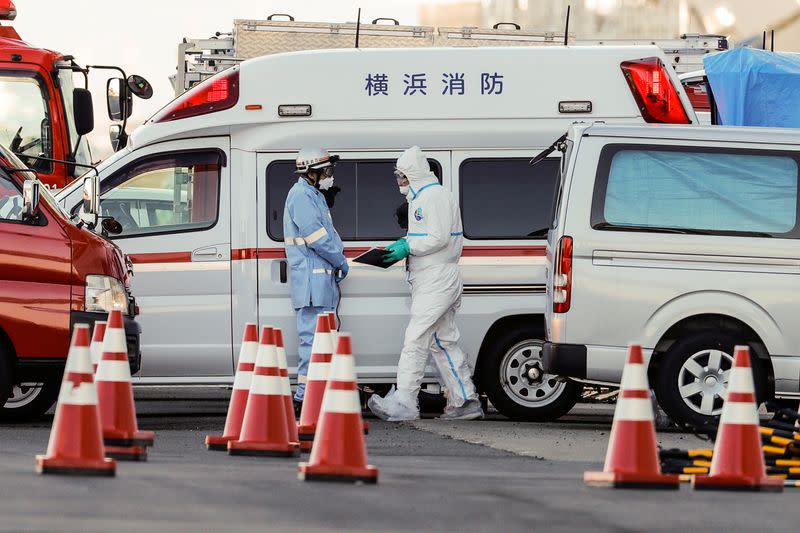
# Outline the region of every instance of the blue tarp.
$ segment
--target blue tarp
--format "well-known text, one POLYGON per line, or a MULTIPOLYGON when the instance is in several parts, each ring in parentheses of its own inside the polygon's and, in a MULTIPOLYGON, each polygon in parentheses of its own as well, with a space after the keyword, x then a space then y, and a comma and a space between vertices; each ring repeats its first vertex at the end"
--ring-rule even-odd
POLYGON ((800 128, 800 54, 775 52, 749 48, 737 48, 725 52, 709 55, 704 58, 704 66, 719 112, 719 123, 726 125, 786 127, 800 128))

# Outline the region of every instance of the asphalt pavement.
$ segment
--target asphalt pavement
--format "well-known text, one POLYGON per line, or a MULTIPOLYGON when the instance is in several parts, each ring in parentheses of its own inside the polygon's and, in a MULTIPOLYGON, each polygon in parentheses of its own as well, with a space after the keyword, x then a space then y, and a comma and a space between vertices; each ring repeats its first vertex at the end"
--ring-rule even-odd
MULTIPOLYGON (((595 531, 792 531, 800 520, 800 510, 796 504, 800 491, 775 494, 712 492, 695 493, 686 485, 679 492, 591 489, 581 483, 584 470, 601 468, 613 407, 580 406, 562 422, 547 424, 512 423, 495 414, 491 420, 459 423, 430 420, 395 425, 370 418, 371 430, 367 438, 369 461, 381 470, 378 486, 300 482, 295 459, 232 457, 203 449, 204 435, 219 432, 224 424, 227 392, 137 393, 140 427, 158 432, 147 463, 119 463, 115 479, 40 476, 34 472, 34 454, 45 452, 52 418, 18 425, 0 425, 0 531, 290 531, 345 530, 360 531, 574 531, 580 528, 595 531)), ((664 445, 695 445, 695 436, 672 432, 658 434, 664 445)))

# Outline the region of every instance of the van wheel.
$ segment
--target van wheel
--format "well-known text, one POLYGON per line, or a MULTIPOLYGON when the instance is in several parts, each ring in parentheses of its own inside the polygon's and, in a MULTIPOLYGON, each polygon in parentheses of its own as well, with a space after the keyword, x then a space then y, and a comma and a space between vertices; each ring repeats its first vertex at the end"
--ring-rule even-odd
MULTIPOLYGON (((733 363, 734 349, 735 345, 746 345, 741 339, 728 332, 701 332, 674 343, 664 354, 655 382, 656 395, 660 405, 669 416, 677 422, 699 427, 715 424, 721 413, 733 363)), ((763 374, 757 353, 751 344, 750 349, 757 399, 759 403, 765 399, 765 389, 763 374)))
POLYGON ((477 366, 476 375, 483 391, 496 409, 501 413, 511 419, 534 421, 549 421, 557 419, 565 414, 575 405, 581 394, 582 386, 572 381, 564 381, 553 375, 542 372, 541 359, 543 340, 536 338, 530 331, 518 330, 506 332, 493 340, 492 345, 481 357, 477 366))
POLYGON ((53 405, 57 399, 60 388, 60 380, 52 380, 42 383, 22 383, 13 385, 11 393, 0 410, 0 420, 13 422, 31 420, 39 417, 46 413, 53 405))
POLYGON ((0 404, 5 404, 11 393, 13 381, 13 363, 9 355, 0 338, 0 404))

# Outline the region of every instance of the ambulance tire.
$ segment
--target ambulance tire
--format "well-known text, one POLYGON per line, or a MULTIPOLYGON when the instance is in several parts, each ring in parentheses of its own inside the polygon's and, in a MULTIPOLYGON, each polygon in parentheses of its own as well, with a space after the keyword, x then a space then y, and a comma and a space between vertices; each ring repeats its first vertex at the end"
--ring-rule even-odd
POLYGON ((20 422, 34 420, 45 414, 57 400, 61 383, 61 379, 51 379, 42 383, 14 384, 11 395, 2 402, 3 406, 0 410, 0 421, 7 422, 20 422))
POLYGON ((563 381, 551 375, 542 374, 536 379, 530 379, 532 368, 540 369, 541 353, 543 342, 541 336, 528 329, 511 329, 500 333, 485 344, 476 366, 476 383, 494 407, 503 415, 513 420, 536 421, 542 422, 556 420, 571 410, 581 396, 582 385, 570 380, 563 381))
POLYGON ((0 331, 0 405, 5 404, 12 391, 13 377, 13 369, 14 367, 11 353, 10 352, 5 345, 2 331, 0 331))

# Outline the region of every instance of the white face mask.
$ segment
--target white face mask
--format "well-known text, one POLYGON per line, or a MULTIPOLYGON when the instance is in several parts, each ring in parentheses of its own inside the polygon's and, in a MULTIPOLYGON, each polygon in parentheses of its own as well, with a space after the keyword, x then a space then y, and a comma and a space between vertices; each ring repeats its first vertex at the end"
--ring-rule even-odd
POLYGON ((319 183, 319 189, 322 190, 327 190, 331 188, 333 186, 334 182, 334 178, 332 177, 327 177, 325 178, 320 180, 319 183))
POLYGON ((400 186, 399 189, 400 194, 404 195, 402 196, 407 196, 409 192, 409 186, 407 185, 405 186, 400 186))

